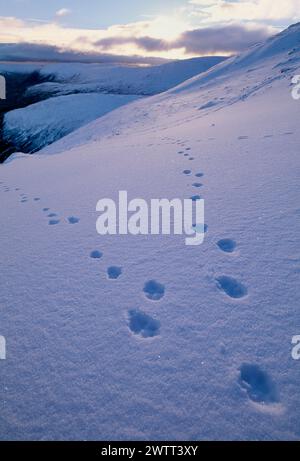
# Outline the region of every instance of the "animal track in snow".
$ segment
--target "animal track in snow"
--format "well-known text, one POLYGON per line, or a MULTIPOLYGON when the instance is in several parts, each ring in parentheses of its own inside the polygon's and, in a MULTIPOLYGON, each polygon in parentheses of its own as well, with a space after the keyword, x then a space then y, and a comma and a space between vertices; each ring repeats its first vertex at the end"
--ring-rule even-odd
POLYGON ((139 310, 131 310, 128 312, 129 318, 129 327, 132 332, 136 335, 140 335, 144 338, 150 338, 158 335, 160 327, 160 322, 147 314, 139 310))
POLYGON ((223 251, 227 253, 233 253, 236 247, 236 243, 234 240, 230 239, 222 239, 217 242, 218 247, 223 251))
POLYGON ((239 381, 241 386, 246 390, 249 397, 252 401, 260 403, 264 403, 269 404, 278 402, 278 396, 277 392, 276 387, 269 375, 256 364, 250 364, 244 363, 240 368, 240 377, 239 381))
POLYGON ((204 176, 204 174, 202 173, 198 173, 194 175, 196 176, 195 177, 199 178, 204 176))
POLYGON ((90 254, 90 257, 94 259, 101 259, 103 255, 103 253, 97 250, 93 250, 90 254))
POLYGON ((195 196, 191 196, 190 198, 192 201, 196 201, 201 199, 201 196, 199 195, 193 195, 195 196))
POLYGON ((246 296, 248 292, 246 287, 240 282, 233 278, 228 276, 221 276, 216 279, 216 281, 219 289, 220 289, 226 293, 229 297, 237 299, 242 298, 246 296))
POLYGON ((49 220, 48 224, 51 225, 56 225, 60 223, 60 220, 58 219, 53 219, 49 220))
POLYGON ((40 198, 39 197, 35 197, 34 200, 35 201, 40 201, 40 198))
POLYGON ((67 218, 67 219, 69 223, 70 224, 74 224, 79 223, 80 220, 81 219, 73 216, 70 217, 67 218))
POLYGON ((154 280, 149 280, 151 281, 146 282, 144 286, 143 290, 147 298, 153 301, 157 301, 161 299, 164 296, 165 292, 165 286, 161 284, 154 280))
POLYGON ((238 140, 245 140, 250 138, 247 136, 240 136, 239 135, 238 140))
POLYGON ((119 278, 122 273, 122 268, 117 266, 112 266, 107 269, 107 274, 109 279, 114 279, 114 280, 119 278))
POLYGON ((50 218, 55 217, 58 215, 55 213, 49 213, 47 216, 50 218))
POLYGON ((198 188, 202 187, 204 185, 201 183, 195 182, 197 183, 193 183, 193 187, 198 188))
POLYGON ((183 174, 187 175, 191 175, 192 171, 190 170, 185 170, 184 169, 183 174))
POLYGON ((42 211, 46 212, 50 210, 50 208, 46 208, 48 207, 44 208, 43 209, 42 211))

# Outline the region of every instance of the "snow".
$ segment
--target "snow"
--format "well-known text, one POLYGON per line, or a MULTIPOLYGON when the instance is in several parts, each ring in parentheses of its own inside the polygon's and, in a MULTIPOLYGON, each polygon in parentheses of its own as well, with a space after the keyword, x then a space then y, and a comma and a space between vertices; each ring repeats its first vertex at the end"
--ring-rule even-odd
POLYGON ((123 105, 133 101, 139 96, 127 95, 120 95, 98 94, 93 93, 91 94, 79 94, 56 97, 30 105, 25 108, 13 110, 5 114, 3 128, 3 137, 5 141, 14 143, 17 148, 21 150, 25 146, 32 151, 37 150, 42 147, 53 142, 95 119, 123 105))
POLYGON ((204 117, 212 111, 216 111, 242 101, 246 101, 249 97, 265 92, 278 82, 285 81, 292 91, 292 77, 298 73, 300 64, 299 39, 299 26, 293 26, 273 38, 268 40, 266 44, 257 46, 241 55, 227 60, 221 63, 160 95, 153 97, 151 107, 143 102, 136 102, 128 112, 126 107, 100 120, 96 120, 83 130, 79 130, 51 146, 45 148, 44 152, 52 153, 78 146, 82 143, 98 140, 104 136, 114 135, 114 127, 117 127, 118 134, 124 130, 135 132, 139 126, 142 130, 146 120, 148 128, 152 124, 155 131, 158 124, 165 127, 167 114, 167 127, 172 123, 181 125, 182 121, 190 118, 195 119, 204 117), (274 49, 279 50, 276 56, 274 49))
POLYGON ((39 95, 43 94, 48 97, 52 95, 64 95, 76 93, 107 92, 121 94, 128 94, 151 95, 162 92, 196 75, 227 59, 221 56, 210 56, 176 61, 154 66, 140 66, 113 64, 89 63, 37 63, 0 62, 0 73, 20 73, 25 74, 38 71, 41 77, 47 81, 31 86, 27 91, 28 96, 39 95))
POLYGON ((166 93, 132 103, 102 117, 32 156, 18 156, 0 168, 1 255, 4 268, 0 281, 1 305, 0 334, 7 339, 7 360, 1 362, 1 402, 0 425, 2 439, 63 440, 298 440, 300 436, 299 363, 291 358, 291 340, 300 330, 298 307, 299 303, 299 102, 291 97, 291 75, 299 72, 299 43, 300 29, 298 25, 280 35, 270 43, 227 62, 166 93), (199 190, 205 201, 207 230, 204 242, 200 247, 186 247, 182 236, 99 236, 96 232, 96 202, 105 196, 116 200, 120 190, 127 190, 130 198, 187 198, 199 191, 193 182, 204 184, 199 190), (287 71, 285 64, 292 49, 294 58, 287 71))
POLYGON ((205 71, 217 63, 224 61, 223 57, 214 56, 172 62, 158 66, 146 67, 132 67, 112 64, 54 63, 35 63, 0 63, 0 72, 7 73, 21 73, 25 74, 37 71, 43 83, 29 85, 25 92, 25 96, 29 101, 33 99, 42 99, 44 101, 29 105, 25 108, 12 110, 5 115, 3 131, 3 139, 19 149, 28 152, 36 151, 95 119, 143 95, 149 95, 162 92, 174 86, 195 75, 205 71), (50 97, 57 97, 51 101, 50 97))
POLYGON ((30 88, 29 94, 35 94, 36 92, 48 94, 67 94, 74 91, 81 92, 102 92, 104 91, 121 94, 129 94, 150 95, 162 92, 181 83, 191 77, 207 70, 211 67, 223 61, 225 57, 213 56, 212 57, 196 58, 171 62, 157 66, 145 67, 96 64, 83 64, 79 63, 65 64, 61 63, 57 64, 49 64, 42 67, 40 73, 43 78, 51 78, 55 81, 42 83, 34 86, 30 88))

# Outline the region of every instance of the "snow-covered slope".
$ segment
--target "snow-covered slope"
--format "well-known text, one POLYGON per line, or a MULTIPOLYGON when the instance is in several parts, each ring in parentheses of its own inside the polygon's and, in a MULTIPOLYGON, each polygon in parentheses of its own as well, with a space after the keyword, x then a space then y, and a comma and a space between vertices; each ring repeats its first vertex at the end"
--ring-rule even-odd
POLYGON ((133 101, 140 97, 132 95, 114 95, 90 93, 92 94, 79 94, 56 97, 30 105, 25 108, 13 110, 7 113, 4 118, 3 131, 3 137, 6 142, 12 143, 20 150, 26 148, 26 151, 35 151, 55 141, 88 123, 123 105, 133 101))
POLYGON ((146 68, 115 65, 70 63, 42 64, 35 64, 36 68, 31 64, 14 64, 8 63, 0 65, 5 73, 20 73, 25 74, 35 72, 36 78, 43 83, 29 85, 24 95, 25 100, 41 101, 23 108, 14 109, 5 115, 3 130, 3 140, 19 150, 33 152, 40 149, 80 127, 114 109, 143 95, 159 93, 176 85, 191 77, 204 71, 225 59, 221 57, 208 57, 173 62, 163 65, 146 68), (50 97, 57 97, 51 101, 50 97))
POLYGON ((291 78, 299 72, 300 60, 300 25, 296 24, 273 38, 269 39, 266 44, 258 45, 239 56, 231 58, 215 66, 206 72, 200 74, 160 95, 151 98, 151 105, 140 102, 135 103, 128 112, 125 108, 100 120, 94 122, 84 129, 77 132, 46 148, 45 152, 56 152, 76 146, 91 140, 95 141, 106 135, 111 136, 111 127, 117 127, 118 134, 123 130, 136 130, 139 125, 142 129, 147 119, 147 127, 153 124, 155 128, 159 122, 163 127, 167 118, 167 126, 171 123, 177 124, 188 118, 199 119, 208 114, 241 101, 246 101, 249 97, 264 93, 278 83, 284 82, 292 88, 291 78))
POLYGON ((0 249, 4 270, 0 280, 0 334, 7 338, 7 360, 0 362, 1 397, 0 430, 2 439, 199 440, 298 440, 300 436, 299 363, 291 358, 292 336, 300 334, 299 306, 299 150, 300 136, 298 126, 300 103, 291 98, 291 75, 300 74, 299 57, 300 25, 296 25, 267 44, 167 93, 122 107, 32 156, 18 156, 0 168, 1 224, 0 249), (204 243, 198 247, 186 247, 182 236, 99 236, 95 230, 97 200, 106 197, 117 200, 119 190, 127 190, 130 198, 187 198, 200 192, 205 201, 207 231, 204 243))
POLYGON ((62 95, 78 93, 105 92, 117 94, 128 94, 151 95, 165 91, 194 76, 206 71, 211 67, 227 59, 221 56, 212 56, 173 61, 167 63, 148 67, 116 64, 80 63, 28 63, 0 62, 0 73, 29 74, 33 72, 39 72, 41 78, 47 80, 43 83, 32 85, 27 92, 28 96, 41 95, 62 95))
POLYGON ((34 86, 29 89, 29 94, 33 94, 40 93, 61 95, 77 92, 107 92, 116 94, 128 94, 151 95, 165 91, 194 76, 206 71, 213 66, 223 61, 225 57, 214 56, 212 57, 196 58, 185 60, 171 62, 157 66, 147 67, 95 64, 82 64, 78 63, 68 64, 48 64, 42 67, 40 71, 41 77, 46 78, 50 77, 54 81, 39 84, 34 86))
POLYGON ((205 74, 196 76, 188 82, 185 82, 173 92, 195 89, 196 90, 205 83, 212 81, 215 85, 216 79, 225 79, 229 77, 230 79, 240 72, 244 72, 248 74, 254 73, 262 67, 267 73, 264 84, 271 83, 272 75, 268 75, 272 71, 264 67, 269 67, 274 64, 272 68, 274 72, 273 78, 279 78, 280 74, 291 73, 299 67, 300 58, 299 54, 300 42, 300 22, 290 27, 279 34, 268 39, 266 43, 255 45, 248 51, 240 55, 227 60, 212 69, 205 74))

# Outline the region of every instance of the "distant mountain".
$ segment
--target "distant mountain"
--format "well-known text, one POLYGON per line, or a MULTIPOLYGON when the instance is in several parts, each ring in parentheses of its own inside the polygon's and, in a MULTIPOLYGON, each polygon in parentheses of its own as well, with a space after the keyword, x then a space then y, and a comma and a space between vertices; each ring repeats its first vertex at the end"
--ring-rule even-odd
POLYGON ((164 127, 167 118, 169 123, 178 124, 180 119, 189 119, 193 109, 195 119, 203 117, 212 112, 218 111, 237 103, 271 90, 275 86, 287 86, 287 97, 290 98, 291 82, 293 76, 300 73, 300 22, 290 27, 279 34, 235 57, 230 58, 223 62, 169 90, 162 94, 157 95, 148 100, 135 103, 129 108, 122 108, 115 112, 95 121, 45 149, 48 152, 56 152, 81 144, 90 139, 97 140, 105 136, 110 136, 114 128, 120 133, 131 129, 135 131, 146 124, 149 130, 152 123, 155 127, 160 122, 164 127))
POLYGON ((70 133, 76 129, 120 106, 142 96, 160 93, 195 75, 205 71, 226 58, 220 57, 206 57, 168 63, 160 66, 144 67, 97 64, 67 63, 43 64, 7 63, 0 65, 0 72, 8 74, 10 81, 21 75, 25 75, 27 84, 23 96, 19 95, 15 102, 16 106, 27 106, 7 112, 4 118, 2 139, 5 144, 26 152, 34 152, 70 133), (35 79, 30 78, 35 74, 35 79))

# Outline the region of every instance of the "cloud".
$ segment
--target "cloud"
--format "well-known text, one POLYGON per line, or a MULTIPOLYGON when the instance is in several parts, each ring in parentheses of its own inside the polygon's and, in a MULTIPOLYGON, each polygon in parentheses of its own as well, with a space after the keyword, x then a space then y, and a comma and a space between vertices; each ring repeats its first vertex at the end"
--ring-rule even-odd
POLYGON ((59 18, 61 18, 69 15, 70 13, 71 15, 71 10, 67 8, 62 8, 57 11, 56 10, 55 16, 59 18))
POLYGON ((299 15, 299 0, 286 0, 282 2, 271 0, 186 0, 184 6, 168 10, 168 15, 160 15, 141 21, 125 24, 115 24, 103 29, 82 29, 63 26, 62 18, 71 12, 66 8, 59 8, 53 21, 44 23, 31 20, 21 20, 11 17, 0 17, 0 43, 30 43, 42 45, 49 45, 78 53, 99 55, 134 56, 140 56, 150 58, 183 59, 201 55, 216 54, 223 54, 227 55, 237 53, 279 31, 283 29, 287 22, 293 22, 299 15))
POLYGON ((184 48, 187 55, 197 55, 223 53, 235 53, 240 52, 257 43, 265 40, 271 35, 271 31, 267 28, 262 26, 257 27, 253 27, 237 25, 228 25, 221 27, 208 27, 191 30, 182 33, 177 39, 167 41, 146 36, 136 37, 123 37, 119 36, 101 39, 94 43, 103 50, 110 49, 115 46, 132 44, 145 51, 158 52, 184 48))
POLYGON ((161 58, 154 58, 150 57, 118 55, 106 53, 81 52, 63 50, 55 46, 43 44, 22 43, 8 44, 0 44, 0 61, 27 62, 70 62, 93 63, 112 63, 137 64, 158 65, 169 61, 161 58))
POLYGON ((259 42, 266 40, 271 34, 269 29, 265 27, 255 27, 251 28, 239 25, 227 25, 229 26, 217 27, 209 27, 188 31, 182 34, 177 43, 178 47, 183 47, 187 53, 194 54, 225 53, 237 53, 242 51, 259 42))
POLYGON ((179 53, 176 51, 168 50, 160 52, 151 51, 162 47, 163 41, 169 39, 175 39, 182 32, 187 29, 188 25, 184 19, 180 18, 176 16, 168 18, 163 16, 156 17, 150 20, 140 21, 134 23, 113 25, 105 29, 83 29, 68 27, 63 27, 59 21, 42 23, 31 20, 20 21, 15 18, 0 18, 0 43, 34 43, 51 45, 70 50, 99 53, 99 47, 93 44, 104 39, 108 39, 106 45, 103 41, 103 51, 110 54, 131 56, 136 55, 141 55, 145 57, 169 59, 185 58, 184 53, 179 53), (142 40, 136 41, 127 39, 126 37, 142 37, 147 37, 142 45, 142 40), (109 40, 113 38, 109 47, 109 40))
POLYGON ((115 46, 131 44, 135 45, 139 48, 146 51, 165 51, 174 48, 173 43, 165 40, 160 39, 147 36, 138 37, 134 37, 128 36, 126 37, 117 36, 101 39, 95 42, 94 45, 101 48, 103 50, 109 49, 115 46))
POLYGON ((193 9, 200 14, 206 13, 208 21, 260 21, 258 20, 269 21, 288 20, 293 22, 299 19, 299 0, 286 0, 282 1, 276 0, 196 0, 190 0, 189 3, 192 9, 193 9))

